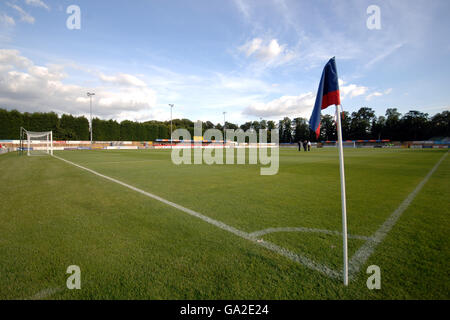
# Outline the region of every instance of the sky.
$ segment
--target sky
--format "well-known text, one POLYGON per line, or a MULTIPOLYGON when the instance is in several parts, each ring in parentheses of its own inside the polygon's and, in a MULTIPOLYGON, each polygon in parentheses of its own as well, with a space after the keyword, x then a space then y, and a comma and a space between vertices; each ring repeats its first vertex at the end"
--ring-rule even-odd
MULTIPOLYGON (((170 104, 174 104, 172 117, 223 123, 225 113, 226 121, 238 124, 261 119, 278 120, 284 117, 310 117, 323 67, 330 58, 335 56, 339 76, 342 108, 352 113, 362 107, 371 107, 379 117, 388 108, 397 108, 402 114, 416 109, 431 115, 450 109, 449 76, 450 72, 449 1, 391 0, 309 0, 136 0, 130 1, 106 0, 0 0, 0 108, 31 112, 53 111, 59 114, 89 115, 89 101, 86 92, 93 92, 93 116, 105 119, 144 121, 170 119, 170 104), (70 8, 79 7, 79 16, 70 8), (373 4, 380 10, 373 11, 373 4)), ((333 114, 334 108, 330 107, 323 112, 333 114)))

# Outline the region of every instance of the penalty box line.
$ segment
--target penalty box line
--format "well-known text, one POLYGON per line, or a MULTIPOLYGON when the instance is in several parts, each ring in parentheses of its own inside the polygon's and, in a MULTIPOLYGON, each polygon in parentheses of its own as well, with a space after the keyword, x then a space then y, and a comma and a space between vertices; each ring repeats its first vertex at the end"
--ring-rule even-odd
POLYGON ((365 264, 376 248, 383 240, 396 223, 403 213, 409 206, 443 161, 447 156, 449 152, 446 152, 438 161, 411 193, 406 198, 399 206, 385 221, 379 228, 358 250, 352 257, 349 262, 349 266, 350 278, 351 280, 355 279, 360 270, 361 267, 365 264))
POLYGON ((308 268, 319 272, 333 279, 340 279, 342 274, 324 265, 318 263, 304 256, 297 254, 277 245, 267 241, 259 241, 251 234, 228 225, 220 221, 211 218, 158 196, 133 186, 111 177, 102 174, 60 157, 53 155, 53 157, 105 179, 123 186, 158 201, 191 215, 219 228, 267 249, 285 257, 308 268))

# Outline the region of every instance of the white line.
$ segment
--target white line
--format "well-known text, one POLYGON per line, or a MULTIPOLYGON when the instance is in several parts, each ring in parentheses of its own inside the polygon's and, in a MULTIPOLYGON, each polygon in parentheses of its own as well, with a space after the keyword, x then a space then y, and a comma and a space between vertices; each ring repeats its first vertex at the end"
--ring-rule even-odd
POLYGON ((253 243, 277 253, 309 268, 322 273, 329 277, 338 279, 340 278, 340 274, 326 266, 315 262, 306 257, 294 253, 286 249, 266 241, 259 241, 248 233, 235 228, 217 220, 215 220, 199 213, 153 194, 140 189, 108 176, 99 173, 95 171, 54 155, 53 157, 103 178, 116 183, 137 192, 166 204, 186 213, 190 215, 198 218, 219 228, 234 234, 253 243))
MULTIPOLYGON (((319 229, 302 227, 281 227, 279 228, 270 228, 262 230, 257 231, 250 233, 250 236, 255 237, 260 237, 266 234, 268 234, 278 232, 296 232, 317 233, 321 233, 331 235, 342 236, 342 233, 337 231, 323 229, 319 229)), ((366 240, 370 240, 371 238, 366 236, 356 235, 352 235, 348 234, 348 237, 353 239, 366 240)))
POLYGON ((148 162, 163 161, 165 160, 156 159, 152 160, 129 160, 111 161, 97 161, 91 163, 96 165, 99 164, 114 164, 131 163, 138 163, 142 162, 143 163, 148 162))
POLYGON ((425 177, 398 207, 388 218, 372 236, 353 256, 350 261, 350 277, 353 278, 359 273, 361 266, 365 264, 379 243, 383 241, 387 234, 392 228, 420 191, 448 154, 447 151, 429 172, 425 177))
POLYGON ((44 299, 64 290, 64 288, 49 288, 42 290, 33 296, 25 300, 39 300, 44 299))

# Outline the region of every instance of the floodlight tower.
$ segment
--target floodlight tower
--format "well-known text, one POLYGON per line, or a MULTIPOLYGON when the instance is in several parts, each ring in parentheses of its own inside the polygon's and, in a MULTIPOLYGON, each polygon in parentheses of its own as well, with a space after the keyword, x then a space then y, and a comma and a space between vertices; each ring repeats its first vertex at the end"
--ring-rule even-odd
POLYGON ((174 106, 174 104, 169 104, 169 105, 171 108, 171 124, 170 135, 170 139, 171 149, 172 147, 172 142, 173 144, 172 137, 172 110, 174 106))
POLYGON ((92 117, 92 96, 93 96, 96 94, 94 93, 87 92, 87 96, 89 97, 90 101, 90 142, 92 146, 93 134, 92 117))

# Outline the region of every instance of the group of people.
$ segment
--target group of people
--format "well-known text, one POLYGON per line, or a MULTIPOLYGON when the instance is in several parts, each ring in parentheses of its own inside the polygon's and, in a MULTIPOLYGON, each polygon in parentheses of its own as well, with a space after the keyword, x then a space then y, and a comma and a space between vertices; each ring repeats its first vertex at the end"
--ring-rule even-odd
POLYGON ((311 147, 311 142, 308 140, 300 141, 299 139, 298 144, 298 151, 301 151, 302 145, 304 150, 305 151, 310 151, 311 147))

